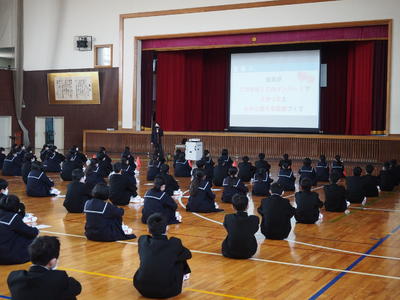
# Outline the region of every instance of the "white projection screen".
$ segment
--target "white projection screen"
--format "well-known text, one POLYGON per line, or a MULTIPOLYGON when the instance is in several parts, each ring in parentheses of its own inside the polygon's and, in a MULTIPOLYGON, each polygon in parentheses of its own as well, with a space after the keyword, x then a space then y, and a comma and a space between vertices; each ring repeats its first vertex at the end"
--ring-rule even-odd
POLYGON ((279 132, 319 132, 320 90, 320 50, 303 50, 298 51, 261 52, 257 53, 231 53, 230 83, 229 130, 279 132))

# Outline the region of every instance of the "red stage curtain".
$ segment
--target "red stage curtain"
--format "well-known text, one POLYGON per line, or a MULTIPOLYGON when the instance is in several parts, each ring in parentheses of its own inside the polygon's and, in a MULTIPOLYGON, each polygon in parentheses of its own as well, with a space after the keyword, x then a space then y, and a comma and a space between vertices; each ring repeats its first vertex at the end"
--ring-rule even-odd
POLYGON ((373 75, 374 42, 360 42, 349 45, 347 81, 347 103, 346 126, 346 134, 357 135, 368 135, 371 133, 372 125, 372 99, 373 75))
POLYGON ((153 59, 154 51, 142 51, 141 78, 141 126, 149 128, 151 127, 152 109, 153 103, 152 99, 153 85, 153 59))

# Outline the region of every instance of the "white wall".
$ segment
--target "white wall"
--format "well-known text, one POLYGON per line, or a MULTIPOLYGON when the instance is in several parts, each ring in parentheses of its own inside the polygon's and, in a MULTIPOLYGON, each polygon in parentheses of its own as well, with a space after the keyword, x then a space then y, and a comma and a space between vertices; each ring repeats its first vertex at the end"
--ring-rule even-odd
MULTIPOLYGON (((134 89, 134 48, 133 41, 135 36, 141 36, 242 29, 327 23, 360 21, 382 19, 393 19, 393 46, 392 65, 390 134, 400 134, 400 122, 396 122, 400 116, 400 38, 399 34, 400 20, 400 0, 343 0, 308 4, 222 11, 202 13, 126 19, 124 37, 123 110, 122 128, 134 128, 136 120, 132 120, 134 89)), ((113 0, 26 0, 25 5, 25 70, 73 68, 93 68, 93 52, 79 52, 73 50, 72 40, 74 35, 94 35, 97 44, 110 43, 114 44, 114 66, 119 66, 119 14, 137 12, 247 2, 242 0, 188 0, 184 1, 176 0, 167 1, 113 0)))
POLYGON ((16 36, 16 7, 17 1, 13 0, 0 0, 0 48, 7 48, 15 46, 16 36))

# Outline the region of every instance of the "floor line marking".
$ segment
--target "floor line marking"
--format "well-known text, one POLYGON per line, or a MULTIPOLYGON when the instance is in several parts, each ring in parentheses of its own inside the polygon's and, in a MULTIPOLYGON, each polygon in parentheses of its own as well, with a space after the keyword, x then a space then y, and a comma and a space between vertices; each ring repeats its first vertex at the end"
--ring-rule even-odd
POLYGON ((6 299, 10 299, 12 298, 7 296, 1 295, 0 294, 0 298, 6 299))
MULTIPOLYGON (((263 262, 268 263, 299 267, 314 269, 330 271, 335 272, 342 272, 360 275, 367 276, 383 278, 389 279, 400 280, 400 277, 394 276, 383 275, 372 273, 359 272, 341 269, 339 269, 309 265, 294 263, 289 262, 277 261, 253 257, 248 260, 250 260, 263 262)), ((221 253, 210 252, 190 249, 191 252, 196 253, 209 255, 222 257, 221 253)), ((46 233, 76 237, 87 239, 85 236, 74 235, 63 233, 54 232, 46 231, 46 233)), ((122 242, 136 245, 138 243, 121 241, 116 242, 122 242)), ((400 230, 400 225, 399 228, 400 230)))

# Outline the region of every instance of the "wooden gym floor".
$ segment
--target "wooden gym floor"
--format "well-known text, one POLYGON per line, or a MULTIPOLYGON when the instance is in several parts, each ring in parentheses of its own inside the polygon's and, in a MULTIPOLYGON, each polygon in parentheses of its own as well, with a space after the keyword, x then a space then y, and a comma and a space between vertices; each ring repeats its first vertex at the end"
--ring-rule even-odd
MULTIPOLYGON (((287 241, 266 240, 258 232, 259 250, 251 260, 235 260, 222 257, 220 253, 221 244, 226 234, 222 224, 225 214, 234 212, 230 205, 221 203, 221 191, 216 191, 218 203, 226 211, 221 213, 197 214, 186 212, 182 207, 187 201, 187 193, 180 199, 179 210, 183 217, 183 224, 169 226, 168 235, 179 237, 192 252, 193 257, 189 262, 192 272, 191 278, 185 283, 183 293, 175 299, 396 299, 400 299, 400 192, 382 192, 379 198, 369 198, 365 210, 354 204, 348 214, 323 212, 323 221, 315 225, 295 224, 287 241)), ((132 285, 132 277, 139 264, 136 240, 107 243, 87 241, 84 236, 84 214, 67 214, 62 204, 64 198, 30 198, 25 195, 25 187, 20 177, 2 177, 9 181, 10 194, 16 194, 22 198, 29 212, 39 217, 37 223, 52 226, 41 231, 41 235, 54 235, 59 237, 61 244, 60 269, 67 270, 69 274, 81 282, 83 289, 79 299, 143 299, 132 285)), ((147 233, 146 226, 140 222, 141 208, 131 204, 125 208, 124 223, 131 227, 137 236, 147 233)), ((0 266, 0 298, 9 298, 10 294, 6 284, 6 278, 11 270, 28 268, 30 263, 22 265, 0 266)), ((150 187, 145 179, 145 169, 140 172, 139 194, 143 196, 150 187)), ((50 174, 59 190, 65 195, 67 183, 60 180, 56 174, 50 174)), ((256 209, 260 205, 261 197, 251 197, 249 212, 257 214, 256 209)), ((189 179, 178 178, 182 191, 188 191, 189 179)), ((277 176, 277 163, 273 162, 272 178, 277 176)), ((325 200, 320 184, 315 190, 325 200)), ((287 197, 293 202, 293 193, 285 193, 287 197)), ((295 163, 293 169, 298 171, 299 163, 295 163)))

